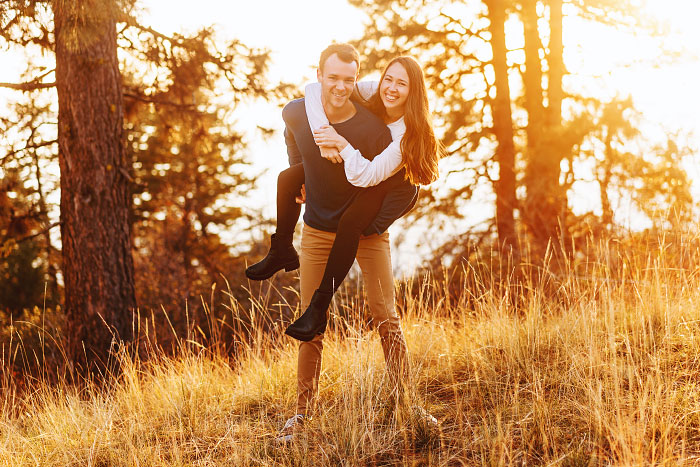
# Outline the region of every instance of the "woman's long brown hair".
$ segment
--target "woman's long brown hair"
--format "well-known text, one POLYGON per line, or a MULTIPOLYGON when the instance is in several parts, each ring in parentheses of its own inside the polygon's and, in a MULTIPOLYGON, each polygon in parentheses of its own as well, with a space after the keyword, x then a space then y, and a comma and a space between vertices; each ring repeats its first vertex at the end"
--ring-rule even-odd
POLYGON ((418 62, 414 58, 407 56, 399 56, 389 62, 382 73, 378 90, 368 101, 367 105, 370 110, 386 120, 387 116, 386 110, 380 96, 379 89, 389 67, 395 63, 401 64, 406 70, 409 80, 409 91, 405 107, 404 120, 406 131, 401 142, 401 151, 406 172, 406 180, 415 185, 427 185, 438 179, 438 159, 442 156, 444 149, 435 136, 427 97, 427 93, 423 71, 418 62))

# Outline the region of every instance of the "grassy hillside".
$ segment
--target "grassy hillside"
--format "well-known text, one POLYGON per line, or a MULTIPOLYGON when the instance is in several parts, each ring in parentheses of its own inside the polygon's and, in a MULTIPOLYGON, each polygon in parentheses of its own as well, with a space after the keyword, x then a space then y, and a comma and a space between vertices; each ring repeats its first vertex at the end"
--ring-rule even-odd
MULTIPOLYGON (((280 449, 273 442, 274 434, 294 411, 296 346, 292 339, 274 339, 260 332, 246 345, 241 359, 236 363, 183 338, 178 357, 155 357, 144 363, 121 354, 123 372, 109 381, 107 389, 90 383, 79 390, 68 384, 49 386, 36 381, 21 397, 7 389, 0 400, 0 465, 94 465, 98 466, 223 465, 640 465, 688 465, 700 462, 700 296, 696 272, 666 266, 659 257, 634 267, 622 260, 614 275, 608 267, 587 268, 586 275, 541 273, 537 282, 510 280, 497 286, 471 270, 458 296, 447 281, 417 279, 399 292, 412 365, 411 403, 424 407, 440 420, 439 428, 432 428, 410 410, 393 406, 377 334, 347 318, 349 298, 335 302, 335 330, 327 334, 318 413, 296 442, 280 449)), ((12 375, 3 374, 10 388, 12 375)))

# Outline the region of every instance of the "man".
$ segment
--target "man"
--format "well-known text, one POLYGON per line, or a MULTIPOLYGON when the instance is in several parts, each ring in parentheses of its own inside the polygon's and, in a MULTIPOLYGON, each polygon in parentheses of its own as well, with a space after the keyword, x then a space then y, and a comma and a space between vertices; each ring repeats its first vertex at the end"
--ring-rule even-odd
MULTIPOLYGON (((359 190, 347 181, 343 166, 323 157, 315 143, 306 115, 303 98, 289 103, 283 110, 285 125, 285 139, 291 165, 303 163, 305 174, 305 208, 300 257, 301 310, 305 310, 322 277, 340 217, 359 190)), ((399 385, 407 373, 407 350, 399 320, 394 307, 393 280, 391 265, 389 237, 386 228, 404 213, 406 206, 415 200, 417 189, 406 182, 399 190, 394 190, 388 194, 376 219, 366 232, 376 232, 361 239, 356 257, 361 269, 373 321, 377 324, 388 369, 393 382, 399 385)), ((391 141, 390 131, 379 118, 363 107, 350 100, 359 71, 359 54, 350 44, 333 44, 322 52, 317 73, 322 90, 322 104, 327 117, 333 127, 367 158, 371 159, 382 151, 391 141)), ((298 384, 297 415, 288 420, 279 439, 290 440, 292 431, 300 425, 312 410, 312 403, 317 393, 324 336, 320 334, 310 341, 300 343, 298 358, 298 384)))

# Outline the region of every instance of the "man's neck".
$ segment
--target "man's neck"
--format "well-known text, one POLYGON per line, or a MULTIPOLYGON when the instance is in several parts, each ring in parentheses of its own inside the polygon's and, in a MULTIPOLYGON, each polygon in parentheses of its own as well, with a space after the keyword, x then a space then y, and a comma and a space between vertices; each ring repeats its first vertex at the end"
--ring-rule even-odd
POLYGON ((356 109, 353 103, 349 99, 346 104, 342 108, 338 108, 327 105, 323 102, 324 111, 329 121, 329 123, 334 124, 341 123, 346 121, 353 117, 356 113, 356 109))

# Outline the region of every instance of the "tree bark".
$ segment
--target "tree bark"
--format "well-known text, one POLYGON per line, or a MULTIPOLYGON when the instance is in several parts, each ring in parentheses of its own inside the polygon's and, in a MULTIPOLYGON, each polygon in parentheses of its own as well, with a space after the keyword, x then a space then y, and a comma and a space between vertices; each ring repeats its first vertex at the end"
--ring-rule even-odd
POLYGON ((121 339, 131 339, 131 318, 135 303, 133 267, 128 216, 130 201, 124 173, 129 173, 122 140, 123 120, 121 78, 117 60, 115 10, 113 2, 107 1, 81 8, 64 0, 54 0, 56 80, 59 105, 58 130, 61 197, 61 231, 69 353, 74 362, 84 368, 96 366, 100 368, 107 364, 113 343, 121 339), (105 13, 87 17, 85 11, 95 11, 101 7, 105 13))
POLYGON ((562 123, 563 79, 564 73, 563 50, 563 21, 562 0, 548 0, 550 16, 550 33, 548 63, 548 87, 547 91, 548 105, 546 114, 548 127, 558 133, 562 123))
POLYGON ((528 150, 533 152, 532 156, 536 157, 541 145, 541 135, 544 131, 544 110, 542 80, 542 63, 540 57, 541 43, 538 26, 538 17, 536 9, 537 0, 522 0, 522 12, 524 31, 525 69, 524 73, 525 107, 528 114, 527 139, 528 150))
POLYGON ((517 248, 514 213, 516 203, 515 182, 515 153, 508 73, 505 34, 506 9, 505 0, 487 0, 486 4, 488 9, 489 29, 491 35, 492 61, 494 69, 496 95, 491 104, 494 126, 494 131, 497 141, 496 159, 499 167, 499 178, 496 184, 496 221, 500 246, 510 249, 517 248))
MULTIPOLYGON (((560 183, 562 153, 556 139, 560 133, 556 125, 557 117, 561 120, 561 43, 556 47, 556 39, 550 45, 555 44, 554 53, 551 49, 547 59, 549 67, 547 97, 553 92, 556 101, 545 108, 542 81, 542 61, 540 55, 542 45, 538 28, 539 17, 536 10, 537 0, 522 0, 522 19, 524 27, 525 51, 526 60, 524 78, 525 106, 528 114, 527 137, 527 162, 524 179, 526 194, 523 212, 523 218, 541 252, 550 241, 558 244, 564 223, 566 203, 560 183)), ((558 33, 562 34, 560 23, 558 33)))

